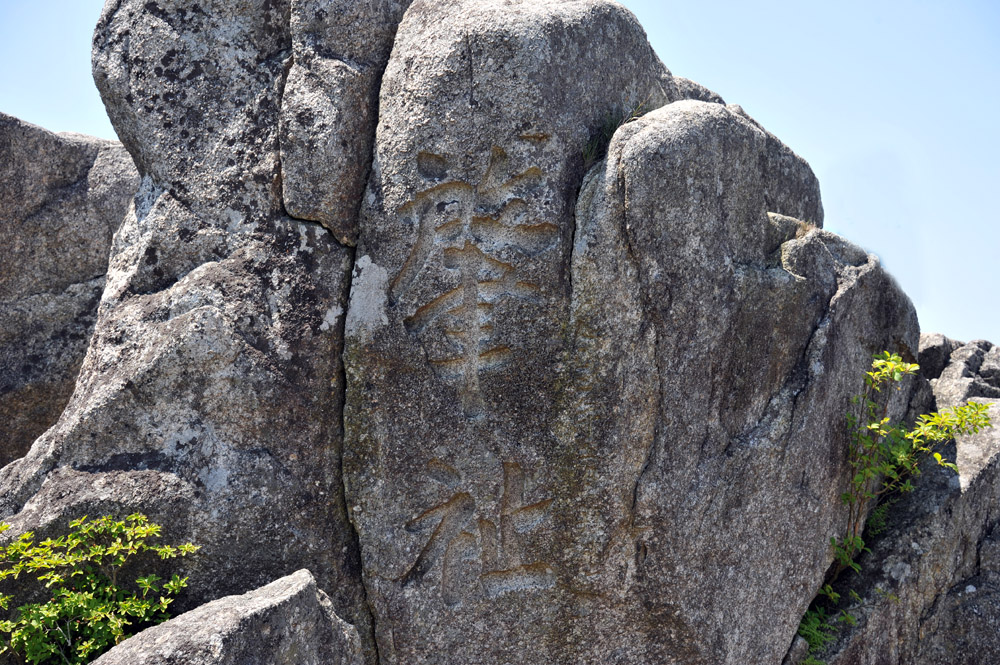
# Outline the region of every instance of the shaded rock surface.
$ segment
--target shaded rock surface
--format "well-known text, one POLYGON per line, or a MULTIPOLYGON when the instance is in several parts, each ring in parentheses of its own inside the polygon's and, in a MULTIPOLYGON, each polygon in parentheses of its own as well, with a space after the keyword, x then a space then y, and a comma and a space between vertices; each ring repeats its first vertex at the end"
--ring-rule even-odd
POLYGON ((341 346, 351 254, 323 227, 286 216, 281 199, 279 124, 282 92, 292 52, 291 2, 269 0, 196 2, 123 0, 106 4, 94 38, 94 75, 116 130, 139 168, 141 182, 133 204, 115 236, 94 334, 72 399, 56 424, 19 460, 0 470, 0 513, 16 528, 52 532, 81 514, 146 512, 172 539, 193 541, 203 548, 177 572, 190 576, 191 594, 178 602, 180 610, 225 595, 244 592, 301 568, 313 569, 339 615, 357 626, 364 644, 371 645, 371 624, 360 579, 357 547, 346 514, 340 475, 342 388, 341 346))
POLYGON ((915 356, 918 330, 912 306, 871 255, 814 226, 823 222, 818 186, 809 166, 735 107, 679 99, 682 90, 708 94, 677 82, 655 59, 633 18, 611 3, 418 2, 404 16, 383 82, 374 166, 365 200, 346 331, 347 402, 345 477, 383 662, 693 663, 780 662, 829 562, 828 539, 844 518, 840 506, 842 411, 875 351, 889 346, 915 356), (584 180, 579 155, 605 116, 643 103, 656 110, 618 130, 607 161, 584 180), (745 630, 747 616, 769 617, 745 630))
POLYGON ((139 181, 134 166, 120 143, 76 134, 56 134, 0 113, 0 283, 0 467, 23 455, 38 436, 54 423, 70 397, 94 325, 98 302, 103 290, 112 236, 120 223, 139 181))
MULTIPOLYGON (((996 539, 1000 500, 1000 432, 995 428, 962 437, 941 452, 959 466, 958 476, 930 461, 924 464, 914 492, 899 499, 889 510, 886 532, 867 540, 873 551, 861 558, 862 576, 842 581, 862 595, 866 607, 855 611, 859 625, 845 633, 823 658, 831 665, 915 663, 921 665, 991 663, 1000 658, 996 631, 1000 616, 1000 557, 996 539)), ((991 421, 1000 424, 1000 399, 982 396, 1000 387, 1000 383, 991 373, 996 346, 982 340, 964 344, 936 335, 921 336, 921 372, 933 388, 934 402, 928 405, 932 410, 952 407, 972 399, 990 404, 991 421)))
POLYGON ((276 665, 362 665, 361 644, 356 630, 336 615, 329 597, 320 589, 309 571, 302 570, 242 595, 221 598, 147 630, 123 642, 94 661, 95 665, 171 664, 200 665, 241 665, 247 663, 266 663, 276 665))
POLYGON ((959 581, 943 596, 937 599, 930 612, 921 622, 922 641, 919 655, 914 662, 920 665, 975 665, 997 661, 1000 657, 1000 534, 994 518, 990 535, 979 543, 978 566, 973 575, 959 581))

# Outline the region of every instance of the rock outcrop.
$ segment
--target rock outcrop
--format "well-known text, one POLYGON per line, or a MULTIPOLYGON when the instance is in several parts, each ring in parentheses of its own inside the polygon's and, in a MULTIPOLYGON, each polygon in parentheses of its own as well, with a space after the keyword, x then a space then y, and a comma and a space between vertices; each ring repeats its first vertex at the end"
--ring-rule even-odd
MULTIPOLYGON (((1000 497, 1000 437, 994 429, 960 437, 942 452, 959 467, 958 475, 931 462, 925 463, 914 492, 899 498, 890 508, 885 532, 869 538, 872 551, 861 558, 862 576, 841 582, 862 595, 863 607, 853 611, 859 621, 823 657, 831 665, 915 664, 919 665, 972 664, 995 662, 1000 656, 996 630, 1000 617, 1000 547, 997 543, 1000 497)), ((982 340, 963 345, 939 335, 924 335, 921 339, 921 375, 931 383, 934 400, 924 408, 934 410, 957 406, 971 399, 989 404, 992 421, 1000 424, 1000 348, 982 340)))
POLYGON ((132 665, 138 663, 146 665, 241 665, 245 663, 267 663, 271 665, 360 665, 364 664, 359 636, 354 628, 337 617, 328 596, 319 588, 309 571, 302 570, 245 594, 221 598, 145 631, 123 642, 94 661, 95 665, 132 665))
POLYGON ((830 560, 829 537, 839 522, 841 412, 875 351, 888 345, 915 354, 917 331, 914 309, 872 256, 806 223, 822 223, 818 186, 809 166, 734 107, 678 99, 679 88, 650 52, 632 18, 611 3, 416 3, 403 19, 384 79, 373 175, 365 198, 346 331, 348 390, 345 476, 383 663, 419 662, 445 652, 457 663, 780 662, 830 560), (642 103, 656 110, 618 129, 606 161, 581 183, 580 154, 604 117, 642 103), (746 616, 768 616, 766 624, 747 625, 746 616))
POLYGON ((0 113, 0 254, 4 263, 0 276, 0 421, 0 467, 25 454, 33 441, 55 422, 70 397, 89 342, 104 284, 112 235, 120 223, 139 182, 133 164, 120 143, 74 134, 56 134, 0 113))
POLYGON ((228 594, 241 593, 302 568, 312 569, 341 617, 357 626, 365 645, 371 645, 371 626, 358 571, 358 552, 346 514, 340 473, 343 385, 340 348, 352 254, 319 224, 288 218, 282 205, 279 132, 281 97, 291 51, 290 2, 154 2, 127 0, 106 5, 95 34, 94 75, 113 123, 142 176, 137 195, 115 238, 94 333, 74 394, 58 422, 22 458, 0 471, 0 511, 16 530, 52 531, 80 514, 145 512, 173 538, 194 541, 203 548, 184 570, 197 594, 178 601, 181 609, 228 594))
MULTIPOLYGON (((477 664, 781 663, 834 557, 828 542, 846 523, 845 409, 876 352, 889 348, 913 362, 918 354, 918 325, 912 304, 873 256, 824 229, 818 181, 806 162, 736 106, 662 66, 632 14, 610 0, 210 0, 118 0, 107 3, 94 37, 94 78, 142 181, 114 239, 92 338, 70 401, 27 454, 0 470, 0 516, 18 532, 56 533, 73 516, 143 511, 175 538, 203 546, 178 572, 191 577, 179 609, 211 603, 120 645, 99 662, 329 662, 477 664)), ((960 486, 928 470, 929 487, 898 532, 904 551, 886 541, 870 589, 898 582, 901 605, 880 603, 838 647, 837 663, 891 652, 894 662, 928 662, 967 639, 952 628, 981 608, 994 575, 989 552, 996 499, 995 438, 959 440, 960 486), (934 636, 920 651, 910 648, 922 628, 934 636)), ((941 377, 894 394, 889 413, 1000 396, 1000 356, 986 342, 962 346, 940 337, 925 340, 920 361, 941 377)), ((68 148, 69 185, 98 168, 68 148)), ((54 192, 43 174, 28 177, 29 189, 54 192)))

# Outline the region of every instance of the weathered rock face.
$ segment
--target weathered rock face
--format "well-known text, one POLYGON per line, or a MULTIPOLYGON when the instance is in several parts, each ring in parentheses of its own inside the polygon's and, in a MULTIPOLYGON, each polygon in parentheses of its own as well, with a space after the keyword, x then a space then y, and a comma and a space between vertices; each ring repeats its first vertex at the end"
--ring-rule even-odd
MULTIPOLYGON (((1000 435, 995 428, 962 437, 941 452, 959 466, 959 476, 930 462, 925 464, 913 493, 902 497, 889 511, 886 531, 869 541, 872 551, 861 559, 862 576, 843 581, 862 595, 866 608, 855 612, 859 625, 843 634, 824 659, 832 665, 902 664, 935 665, 995 662, 1000 656, 996 630, 1000 616, 1000 594, 996 593, 1000 564, 996 539, 1000 485, 1000 435)), ((990 404, 992 422, 1000 424, 1000 400, 995 397, 1000 381, 994 370, 998 347, 982 340, 963 345, 938 335, 922 335, 920 347, 921 375, 930 380, 935 400, 924 408, 939 409, 956 406, 972 399, 990 404)))
POLYGON ((411 0, 293 0, 291 26, 293 42, 293 60, 282 98, 281 115, 281 153, 284 205, 292 216, 322 222, 342 242, 353 244, 357 235, 357 214, 367 175, 377 119, 379 82, 391 49, 394 32, 411 0))
POLYGON ((290 0, 209 0, 163 0, 156 2, 124 1, 107 3, 95 32, 93 56, 94 76, 117 134, 131 153, 141 173, 192 212, 211 210, 235 227, 280 213, 280 170, 276 136, 278 111, 291 43, 289 24, 290 0))
POLYGON ((918 658, 914 661, 920 665, 974 665, 996 661, 1000 656, 1000 537, 994 521, 992 533, 979 543, 978 564, 975 574, 960 581, 950 589, 946 595, 938 597, 929 615, 921 621, 923 637, 918 658))
POLYGON ((4 257, 0 279, 0 467, 23 455, 40 434, 55 422, 70 396, 92 331, 106 271, 112 237, 139 182, 133 164, 120 143, 73 134, 56 134, 0 113, 0 256, 4 257))
POLYGON ((244 663, 266 663, 276 665, 362 665, 363 661, 358 631, 337 617, 329 597, 319 588, 309 571, 302 570, 246 594, 221 598, 145 631, 125 641, 94 661, 95 665, 169 664, 200 665, 240 665, 244 663))
MULTIPOLYGON (((632 15, 609 0, 372 0, 324 3, 312 0, 123 0, 108 3, 95 35, 94 76, 142 182, 114 240, 93 336, 70 403, 27 455, 0 470, 0 516, 18 531, 53 532, 77 515, 145 511, 170 535, 203 546, 184 566, 191 586, 179 609, 256 587, 301 568, 312 569, 240 598, 222 599, 107 654, 102 662, 238 662, 249 657, 292 662, 493 663, 780 663, 833 557, 828 544, 847 519, 838 497, 847 485, 844 411, 876 352, 887 348, 915 360, 918 327, 912 306, 873 256, 824 230, 817 179, 807 164, 741 110, 662 67, 632 15), (609 147, 594 140, 639 107, 646 114, 617 128, 609 147)), ((900 582, 901 610, 880 603, 844 644, 837 661, 931 662, 963 639, 952 628, 994 597, 967 589, 993 579, 989 540, 997 485, 992 443, 959 441, 960 486, 928 472, 930 501, 905 514, 927 561, 888 548, 876 583, 900 582), (921 627, 934 637, 921 651, 906 651, 913 642, 921 627)), ((921 363, 941 369, 941 379, 895 395, 890 411, 1000 396, 1000 351, 985 342, 962 346, 939 337, 923 344, 921 363)), ((59 192, 95 172, 105 149, 55 144, 64 172, 23 179, 59 192)), ((41 258, 25 285, 50 268, 41 258)))
POLYGON ((573 259, 572 345, 567 355, 572 373, 561 422, 563 455, 575 470, 557 494, 572 497, 567 507, 574 541, 563 566, 576 572, 571 586, 587 592, 566 645, 591 643, 586 662, 596 662, 615 645, 620 662, 780 662, 829 561, 829 537, 844 519, 837 501, 842 473, 843 410, 877 348, 916 348, 916 320, 911 304, 870 255, 837 237, 780 213, 818 213, 818 190, 800 186, 812 177, 807 166, 734 108, 679 101, 624 127, 614 138, 604 170, 591 176, 581 194, 573 259))
POLYGON ((77 514, 147 512, 172 538, 193 540, 203 548, 185 567, 193 593, 180 606, 250 589, 303 567, 313 569, 339 615, 358 626, 366 645, 371 643, 371 629, 358 570, 358 553, 346 515, 340 473, 343 386, 341 362, 342 331, 351 256, 322 226, 285 216, 281 198, 279 131, 281 96, 292 48, 289 1, 125 2, 108 2, 95 35, 94 74, 116 129, 143 177, 135 201, 115 238, 94 335, 72 399, 57 424, 36 442, 27 456, 0 471, 0 511, 18 529, 52 530, 77 514))
POLYGON ((835 237, 783 215, 821 223, 818 186, 807 165, 734 107, 677 101, 618 130, 607 163, 590 174, 579 196, 580 152, 605 115, 645 100, 653 108, 677 99, 680 87, 656 61, 632 18, 610 3, 417 3, 412 4, 400 27, 383 83, 375 165, 366 196, 347 326, 348 407, 345 475, 383 662, 479 663, 780 662, 829 562, 828 539, 840 523, 842 411, 877 349, 916 349, 916 320, 912 307, 871 256, 835 237))
POLYGON ((621 113, 644 102, 651 108, 676 98, 676 87, 629 13, 609 2, 417 2, 410 7, 400 27, 382 85, 374 168, 365 199, 348 330, 347 362, 353 389, 347 426, 352 443, 345 460, 346 482, 364 548, 368 589, 380 619, 380 657, 387 663, 447 656, 457 662, 490 662, 522 656, 518 643, 535 642, 549 630, 545 622, 560 611, 549 595, 557 581, 550 561, 521 550, 546 532, 552 498, 535 475, 561 472, 545 452, 555 408, 569 293, 568 265, 575 197, 581 179, 584 147, 609 114, 621 113), (503 629, 499 638, 469 631, 470 624, 487 619, 503 629), (532 611, 516 616, 522 594, 533 599, 532 611), (486 536, 466 534, 477 519, 486 536))

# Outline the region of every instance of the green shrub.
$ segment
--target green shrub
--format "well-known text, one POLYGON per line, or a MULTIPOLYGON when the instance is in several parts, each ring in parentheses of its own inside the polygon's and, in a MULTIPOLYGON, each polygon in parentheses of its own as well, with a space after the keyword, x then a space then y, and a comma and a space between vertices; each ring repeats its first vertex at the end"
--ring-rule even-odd
MULTIPOLYGON (((162 579, 153 574, 136 578, 133 591, 123 587, 118 577, 125 564, 144 553, 152 553, 164 559, 192 554, 199 548, 189 543, 178 546, 150 544, 149 540, 159 538, 161 527, 140 514, 133 514, 120 522, 108 516, 90 520, 86 517, 70 522, 70 534, 35 544, 33 533, 27 532, 7 546, 0 547, 0 579, 36 576, 52 598, 47 602, 23 604, 15 609, 12 617, 0 622, 0 632, 6 643, 0 646, 0 654, 12 652, 24 662, 78 664, 87 662, 141 629, 168 619, 167 608, 188 580, 177 575, 161 585, 162 579)), ((0 594, 0 609, 8 611, 13 596, 0 594)), ((0 523, 0 533, 10 526, 0 523)))
POLYGON ((917 364, 903 362, 900 356, 886 351, 874 357, 871 370, 865 374, 865 392, 852 398, 852 408, 847 414, 849 430, 848 461, 853 474, 848 489, 841 498, 850 511, 846 532, 840 539, 832 538, 837 563, 834 578, 847 568, 860 570, 855 558, 866 548, 861 533, 869 511, 883 496, 896 492, 909 492, 913 490, 912 479, 920 475, 919 464, 926 455, 932 455, 939 465, 957 472, 958 468, 932 449, 938 444, 953 439, 955 435, 974 433, 991 426, 986 404, 971 402, 964 405, 920 416, 911 430, 891 422, 888 413, 890 397, 882 392, 884 388, 896 387, 903 377, 916 374, 919 369, 917 364))
MULTIPOLYGON (((888 508, 897 500, 893 495, 913 491, 912 480, 920 474, 919 466, 922 459, 931 454, 939 465, 956 472, 958 468, 934 451, 935 446, 960 434, 971 434, 991 426, 987 405, 973 402, 938 412, 921 415, 911 429, 892 422, 888 414, 890 398, 887 388, 898 387, 904 377, 916 374, 919 365, 904 362, 900 356, 885 351, 875 356, 870 371, 866 373, 863 393, 852 398, 847 418, 849 430, 848 461, 852 474, 848 489, 840 498, 848 509, 848 520, 845 532, 840 538, 831 538, 835 559, 833 571, 802 620, 798 632, 810 645, 810 656, 803 665, 822 665, 814 656, 836 638, 835 621, 855 625, 853 612, 862 605, 862 598, 853 590, 848 591, 852 606, 834 613, 823 605, 835 607, 841 598, 831 585, 845 569, 860 572, 861 568, 856 559, 866 548, 862 535, 866 517, 870 514, 870 534, 874 535, 885 528, 888 508)), ((876 589, 882 596, 894 597, 876 589)))
POLYGON ((831 618, 824 607, 820 606, 807 611, 800 624, 798 632, 809 644, 809 651, 810 657, 819 652, 836 639, 836 628, 832 625, 831 618))
POLYGON ((894 504, 898 502, 898 497, 891 497, 883 500, 875 507, 871 511, 867 519, 864 531, 871 536, 876 536, 884 532, 888 525, 888 521, 889 511, 894 504))

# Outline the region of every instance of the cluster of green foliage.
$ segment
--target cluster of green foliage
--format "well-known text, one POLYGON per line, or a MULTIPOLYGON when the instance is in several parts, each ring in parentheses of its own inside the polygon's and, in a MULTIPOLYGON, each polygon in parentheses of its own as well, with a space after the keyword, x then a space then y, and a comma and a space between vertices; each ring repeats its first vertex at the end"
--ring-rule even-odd
MULTIPOLYGON (((70 534, 36 543, 32 532, 25 533, 8 545, 0 547, 0 580, 34 575, 43 584, 50 598, 49 602, 24 604, 13 610, 13 617, 0 621, 0 634, 7 639, 0 646, 0 654, 11 652, 25 662, 36 664, 60 663, 76 665, 87 662, 142 628, 167 620, 167 607, 186 584, 186 579, 176 575, 161 585, 161 578, 153 574, 136 578, 134 590, 120 586, 119 574, 129 561, 147 552, 165 559, 192 554, 200 548, 189 543, 177 546, 150 544, 160 536, 161 526, 151 523, 143 514, 132 514, 122 521, 106 516, 91 520, 86 517, 70 522, 70 534)), ((0 609, 9 611, 12 597, 0 594, 0 609)), ((8 530, 9 525, 0 523, 0 532, 8 530)))
POLYGON ((920 416, 912 429, 890 423, 888 397, 882 393, 883 389, 895 386, 906 376, 917 374, 919 365, 905 362, 899 356, 886 351, 874 358, 871 371, 865 374, 865 392, 852 398, 852 410, 846 415, 850 432, 848 461, 853 473, 848 490, 840 497, 850 511, 846 533, 839 539, 831 539, 837 560, 834 577, 847 568, 861 570, 855 559, 865 548, 862 533, 868 511, 884 496, 896 492, 909 492, 913 490, 912 479, 919 475, 919 464, 926 455, 932 455, 938 464, 957 473, 957 467, 932 450, 937 444, 952 439, 955 435, 975 433, 990 425, 986 404, 971 402, 961 406, 920 416))
POLYGON ((899 500, 897 496, 882 499, 875 508, 872 509, 865 524, 865 532, 871 536, 876 536, 884 532, 888 525, 888 517, 890 508, 899 500))
POLYGON ((853 607, 835 614, 823 606, 824 601, 835 607, 842 597, 831 586, 845 569, 860 573, 859 555, 868 550, 862 537, 866 519, 869 515, 869 535, 885 530, 888 510, 898 494, 913 491, 912 480, 920 474, 919 463, 928 455, 932 455, 938 465, 957 472, 958 468, 934 451, 935 446, 960 434, 971 434, 991 426, 986 404, 972 403, 920 416, 911 429, 892 422, 889 414, 890 388, 897 388, 904 377, 917 374, 918 364, 904 362, 900 356, 885 351, 875 356, 870 371, 865 374, 865 392, 852 398, 847 418, 849 430, 848 461, 852 474, 848 489, 840 498, 848 509, 848 520, 845 532, 840 538, 831 538, 835 561, 830 578, 820 590, 817 600, 803 618, 798 632, 810 645, 810 655, 802 665, 822 665, 816 657, 837 635, 835 620, 852 626, 857 621, 852 613, 862 606, 862 598, 852 590, 848 591, 853 607))

